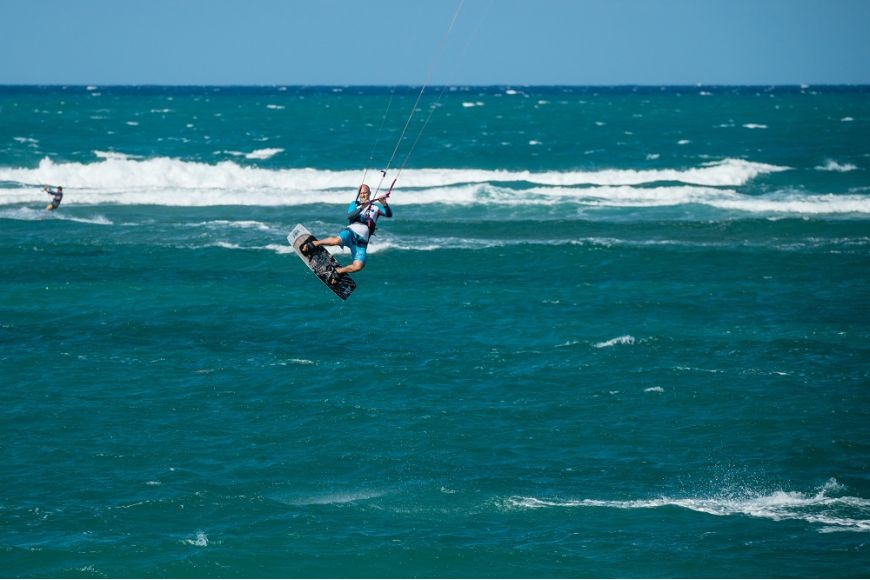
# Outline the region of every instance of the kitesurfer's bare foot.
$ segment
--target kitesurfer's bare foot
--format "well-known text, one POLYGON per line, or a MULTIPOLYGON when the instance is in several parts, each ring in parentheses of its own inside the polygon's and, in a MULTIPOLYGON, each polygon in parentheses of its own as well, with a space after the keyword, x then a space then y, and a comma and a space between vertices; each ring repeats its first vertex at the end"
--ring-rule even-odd
POLYGON ((314 244, 314 238, 309 236, 309 239, 304 242, 300 247, 300 252, 306 256, 310 256, 316 246, 314 244))

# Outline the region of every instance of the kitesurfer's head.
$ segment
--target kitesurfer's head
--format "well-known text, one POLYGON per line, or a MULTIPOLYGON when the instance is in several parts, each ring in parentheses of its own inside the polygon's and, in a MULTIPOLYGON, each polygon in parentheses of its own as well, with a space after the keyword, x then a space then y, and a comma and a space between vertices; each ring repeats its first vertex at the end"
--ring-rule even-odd
POLYGON ((364 202, 368 200, 371 194, 370 187, 366 184, 362 184, 359 189, 358 194, 358 199, 364 202))

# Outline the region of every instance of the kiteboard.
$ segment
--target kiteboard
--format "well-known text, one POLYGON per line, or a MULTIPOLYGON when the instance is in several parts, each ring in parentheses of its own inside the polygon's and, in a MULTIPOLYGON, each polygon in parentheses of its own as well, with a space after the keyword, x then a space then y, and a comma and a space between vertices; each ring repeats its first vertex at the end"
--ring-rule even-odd
POLYGON ((316 239, 303 225, 299 224, 292 229, 287 238, 296 253, 314 274, 331 290, 342 300, 346 300, 356 288, 356 284, 348 274, 336 274, 335 269, 341 266, 328 251, 325 247, 312 247, 307 255, 301 251, 302 245, 307 241, 316 239))

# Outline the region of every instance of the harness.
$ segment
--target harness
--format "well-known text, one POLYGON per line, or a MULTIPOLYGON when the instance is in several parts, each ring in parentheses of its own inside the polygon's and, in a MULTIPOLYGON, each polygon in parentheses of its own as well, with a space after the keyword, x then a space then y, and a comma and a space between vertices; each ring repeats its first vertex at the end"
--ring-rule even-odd
MULTIPOLYGON (((361 223, 367 226, 370 236, 374 235, 376 228, 376 221, 371 218, 371 203, 370 207, 364 210, 354 218, 349 219, 349 224, 356 223, 361 223)), ((357 206, 361 205, 359 201, 357 201, 357 206)))

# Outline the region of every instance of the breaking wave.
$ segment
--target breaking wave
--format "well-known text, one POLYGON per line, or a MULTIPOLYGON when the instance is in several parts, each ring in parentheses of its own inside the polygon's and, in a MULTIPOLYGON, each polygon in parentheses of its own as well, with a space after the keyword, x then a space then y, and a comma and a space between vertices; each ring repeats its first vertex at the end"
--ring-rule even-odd
MULTIPOLYGON (((357 187, 360 174, 358 170, 338 171, 307 168, 269 169, 242 165, 229 161, 212 164, 163 157, 143 159, 118 153, 98 152, 99 161, 91 163, 57 163, 45 157, 36 168, 0 167, 0 181, 24 184, 59 183, 80 191, 104 191, 115 193, 132 191, 191 190, 196 191, 219 190, 241 191, 268 190, 298 192, 344 190, 357 187)), ((762 174, 783 171, 789 168, 737 159, 727 159, 685 169, 605 169, 594 171, 549 171, 541 172, 471 169, 424 169, 408 170, 401 175, 404 188, 427 188, 486 183, 524 183, 549 186, 599 186, 640 185, 661 182, 675 182, 694 185, 715 186, 739 186, 762 174)), ((278 150, 271 149, 254 152, 259 159, 278 150)))
MULTIPOLYGON (((399 192, 403 204, 539 206, 570 204, 593 210, 603 208, 640 208, 697 205, 728 211, 775 214, 870 214, 870 196, 861 194, 825 195, 796 192, 775 192, 761 196, 744 194, 735 189, 761 175, 784 171, 789 168, 737 159, 727 159, 687 169, 604 169, 596 171, 551 171, 539 172, 473 169, 414 169, 403 172, 399 192)), ((240 165, 232 161, 211 164, 166 158, 139 159, 117 153, 95 152, 100 160, 92 163, 56 163, 45 157, 36 169, 0 167, 0 205, 44 202, 47 198, 38 183, 65 184, 65 205, 156 205, 193 207, 227 205, 260 206, 293 206, 317 203, 344 204, 362 176, 358 170, 321 170, 309 168, 271 169, 240 165)))
POLYGON ((770 493, 747 493, 739 496, 725 495, 721 497, 677 498, 664 497, 655 499, 619 501, 591 499, 544 499, 516 496, 504 500, 502 504, 505 509, 519 510, 553 508, 605 508, 629 510, 675 507, 716 516, 744 516, 767 519, 775 521, 800 520, 821 526, 818 531, 824 533, 844 531, 861 532, 870 532, 870 499, 841 495, 844 487, 832 478, 820 489, 813 493, 805 493, 781 490, 770 493))

